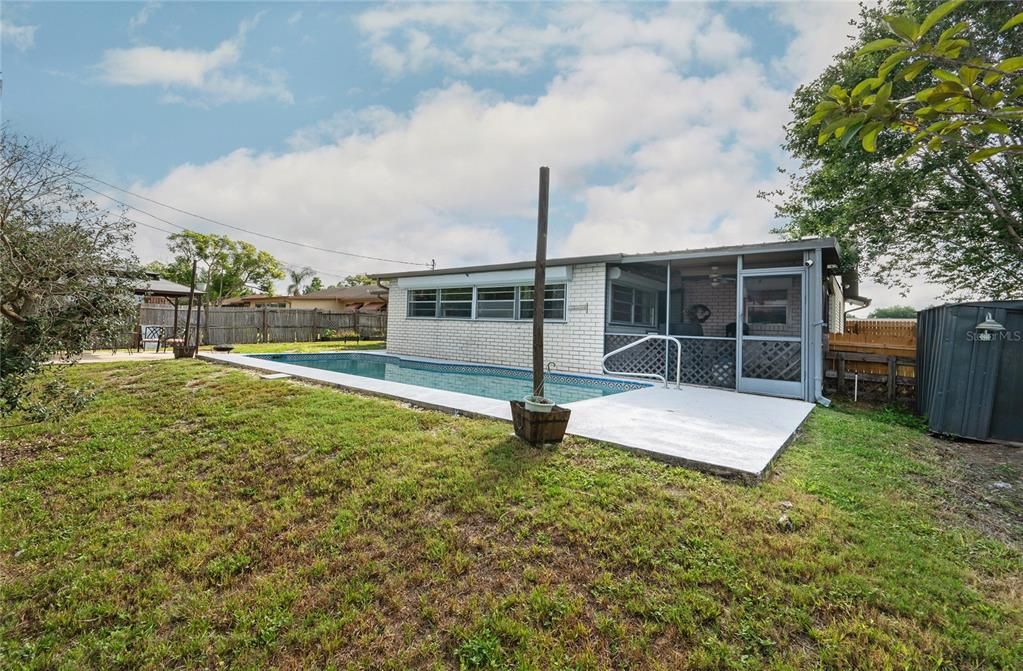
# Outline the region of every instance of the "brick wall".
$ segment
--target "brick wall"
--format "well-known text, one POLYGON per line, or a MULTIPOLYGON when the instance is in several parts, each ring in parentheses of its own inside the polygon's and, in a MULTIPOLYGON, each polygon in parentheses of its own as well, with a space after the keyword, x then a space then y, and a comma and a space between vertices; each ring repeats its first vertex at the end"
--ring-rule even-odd
MULTIPOLYGON (((685 322, 692 321, 688 313, 692 306, 699 304, 707 306, 711 312, 711 316, 702 324, 704 336, 725 337, 725 325, 736 322, 736 286, 735 282, 721 281, 715 288, 709 278, 701 279, 684 278, 682 290, 684 300, 683 313, 685 322)), ((678 313, 673 312, 673 321, 677 321, 675 315, 678 313)))
MULTIPOLYGON (((387 351, 394 354, 523 367, 531 367, 532 345, 532 326, 530 321, 409 319, 407 315, 407 290, 392 285, 389 293, 387 351)), ((567 287, 566 322, 545 322, 544 362, 554 362, 557 370, 593 373, 601 373, 605 309, 605 264, 587 264, 574 266, 572 278, 567 287)))

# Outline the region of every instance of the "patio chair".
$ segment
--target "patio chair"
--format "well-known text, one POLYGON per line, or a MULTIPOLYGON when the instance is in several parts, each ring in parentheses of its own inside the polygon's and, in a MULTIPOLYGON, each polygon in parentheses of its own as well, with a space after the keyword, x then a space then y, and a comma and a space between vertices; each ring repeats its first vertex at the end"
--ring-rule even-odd
POLYGON ((155 325, 142 325, 139 351, 144 351, 147 343, 155 343, 156 347, 156 352, 159 353, 161 346, 166 347, 165 342, 165 330, 163 326, 155 325))

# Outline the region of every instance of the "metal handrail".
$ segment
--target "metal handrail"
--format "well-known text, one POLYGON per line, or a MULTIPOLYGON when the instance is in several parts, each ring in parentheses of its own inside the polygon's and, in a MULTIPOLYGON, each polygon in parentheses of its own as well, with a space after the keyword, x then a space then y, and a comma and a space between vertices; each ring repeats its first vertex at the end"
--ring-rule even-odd
POLYGON ((649 340, 663 340, 675 343, 677 349, 676 362, 676 387, 681 390, 681 345, 675 337, 662 335, 647 335, 637 340, 627 344, 604 355, 602 362, 602 369, 604 373, 634 377, 640 377, 651 378, 663 381, 666 389, 669 388, 668 379, 664 376, 654 373, 638 373, 622 371, 615 371, 608 369, 606 363, 609 358, 649 340))

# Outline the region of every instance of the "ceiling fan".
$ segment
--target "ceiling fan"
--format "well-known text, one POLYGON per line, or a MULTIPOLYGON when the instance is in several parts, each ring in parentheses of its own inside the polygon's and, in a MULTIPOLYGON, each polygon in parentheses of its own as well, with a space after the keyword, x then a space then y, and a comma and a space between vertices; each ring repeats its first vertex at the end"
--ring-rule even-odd
POLYGON ((707 276, 710 278, 712 287, 716 287, 720 286, 721 282, 735 282, 737 278, 723 276, 720 274, 718 265, 712 265, 710 274, 707 276))

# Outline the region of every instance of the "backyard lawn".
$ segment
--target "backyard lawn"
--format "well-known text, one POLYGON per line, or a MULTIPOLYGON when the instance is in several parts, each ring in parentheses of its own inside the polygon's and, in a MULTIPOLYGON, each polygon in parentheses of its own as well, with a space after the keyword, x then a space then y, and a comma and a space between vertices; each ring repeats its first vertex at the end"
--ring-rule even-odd
POLYGON ((998 463, 990 471, 1016 489, 967 487, 974 465, 956 456, 975 447, 935 442, 899 412, 818 408, 765 484, 751 488, 576 438, 542 452, 519 444, 506 423, 449 416, 287 380, 265 381, 247 372, 194 360, 81 365, 69 371, 73 379, 94 384, 97 397, 85 412, 62 424, 8 428, 0 433, 0 567, 0 668, 371 668, 600 669, 1023 668, 1023 562, 1019 500, 1017 467, 998 463))

